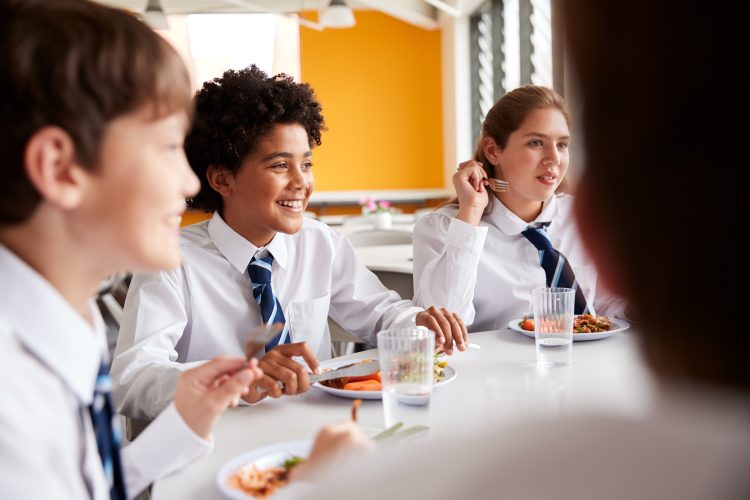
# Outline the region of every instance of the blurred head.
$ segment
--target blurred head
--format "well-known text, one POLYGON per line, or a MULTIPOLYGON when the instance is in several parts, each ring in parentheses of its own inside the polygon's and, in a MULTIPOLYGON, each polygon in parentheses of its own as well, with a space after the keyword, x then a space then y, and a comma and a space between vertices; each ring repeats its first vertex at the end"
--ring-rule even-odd
POLYGON ((0 228, 24 225, 49 208, 56 210, 80 244, 96 249, 110 265, 148 269, 171 267, 179 262, 176 232, 185 197, 193 193, 198 183, 188 168, 181 147, 191 112, 190 81, 185 67, 173 49, 139 20, 124 11, 81 0, 30 1, 6 4, 0 42, 0 92, 3 96, 0 106, 0 228))
POLYGON ((509 181, 511 191, 500 197, 515 197, 524 201, 541 202, 548 200, 561 183, 568 168, 569 116, 561 96, 551 89, 527 84, 504 95, 490 110, 484 120, 475 155, 476 160, 482 162, 488 176, 509 181))
POLYGON ((747 294, 736 291, 732 284, 745 282, 743 250, 736 235, 748 229, 738 202, 746 197, 743 155, 735 150, 743 142, 723 116, 728 109, 718 96, 745 56, 729 37, 739 32, 730 10, 688 2, 675 9, 666 4, 642 2, 623 4, 587 0, 565 3, 566 33, 576 69, 584 113, 586 166, 577 198, 577 212, 585 242, 600 268, 602 277, 628 299, 636 317, 646 358, 661 377, 750 389, 744 345, 748 339, 741 320, 747 294), (649 12, 642 16, 630 16, 627 12, 649 12))
POLYGON ((285 75, 270 77, 253 65, 240 71, 229 70, 221 77, 205 83, 196 96, 195 124, 186 141, 187 156, 193 169, 201 180, 201 190, 189 203, 191 207, 209 211, 218 211, 233 228, 256 244, 264 244, 277 232, 294 233, 302 227, 302 216, 313 189, 311 149, 320 143, 324 122, 320 106, 310 85, 297 83, 285 75))

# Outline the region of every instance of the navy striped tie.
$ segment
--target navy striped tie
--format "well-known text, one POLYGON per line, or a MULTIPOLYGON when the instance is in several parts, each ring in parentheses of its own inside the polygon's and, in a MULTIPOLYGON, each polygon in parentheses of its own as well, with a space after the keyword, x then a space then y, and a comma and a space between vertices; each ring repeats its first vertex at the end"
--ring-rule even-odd
POLYGON ((127 498, 126 493, 120 456, 120 433, 119 422, 114 411, 111 396, 112 381, 107 371, 106 365, 102 363, 97 377, 92 404, 89 406, 89 410, 98 448, 104 471, 110 490, 110 499, 115 500, 123 500, 127 498))
POLYGON ((536 247, 539 253, 540 263, 546 274, 546 283, 547 287, 552 287, 571 288, 576 290, 574 314, 583 314, 589 311, 585 297, 578 284, 573 270, 565 256, 554 248, 547 233, 546 224, 541 227, 536 227, 530 226, 521 233, 525 237, 536 247))
POLYGON ((254 257, 248 266, 248 273, 252 283, 253 296, 260 307, 262 319, 265 324, 280 323, 283 325, 283 330, 265 345, 265 351, 268 352, 279 344, 289 343, 291 335, 280 303, 273 293, 271 281, 273 256, 270 254, 260 259, 254 257))

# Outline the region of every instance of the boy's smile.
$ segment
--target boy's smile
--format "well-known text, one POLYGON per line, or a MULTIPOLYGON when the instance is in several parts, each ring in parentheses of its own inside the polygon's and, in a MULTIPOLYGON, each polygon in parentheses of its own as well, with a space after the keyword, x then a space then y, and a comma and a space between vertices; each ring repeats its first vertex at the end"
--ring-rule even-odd
POLYGON ((302 226, 304 212, 313 189, 312 155, 306 130, 301 124, 277 124, 269 134, 260 140, 255 151, 246 158, 236 173, 227 173, 227 186, 223 195, 223 218, 233 229, 257 246, 267 245, 277 232, 292 234, 298 232, 302 226))

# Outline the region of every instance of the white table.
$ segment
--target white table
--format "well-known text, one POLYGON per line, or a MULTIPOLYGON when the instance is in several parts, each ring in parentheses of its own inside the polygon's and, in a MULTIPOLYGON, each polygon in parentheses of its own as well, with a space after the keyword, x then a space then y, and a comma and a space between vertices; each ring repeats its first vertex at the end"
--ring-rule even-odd
MULTIPOLYGON (((215 430, 215 448, 212 454, 179 472, 156 483, 152 493, 156 500, 221 499, 221 494, 215 484, 216 476, 222 465, 234 457, 252 449, 286 441, 313 437, 320 426, 349 418, 351 400, 335 397, 313 388, 305 395, 265 401, 256 406, 233 409, 223 414, 215 430)), ((648 410, 653 398, 653 385, 636 350, 636 343, 631 333, 625 332, 603 340, 574 343, 572 366, 547 369, 546 376, 564 386, 565 414, 592 411, 608 411, 623 414, 642 414, 648 410)), ((534 340, 508 329, 471 334, 471 342, 481 345, 481 349, 455 354, 449 361, 459 374, 454 381, 436 389, 433 398, 433 419, 432 432, 438 435, 452 432, 460 427, 472 427, 489 408, 485 381, 508 367, 536 372, 534 340)), ((374 433, 383 426, 382 402, 365 400, 359 410, 360 422, 365 431, 374 433)), ((358 353, 349 357, 366 357, 369 353, 358 353)))
POLYGON ((365 265, 369 269, 374 272, 388 272, 408 274, 413 274, 413 245, 407 244, 400 245, 382 245, 359 247, 355 247, 355 252, 365 265))

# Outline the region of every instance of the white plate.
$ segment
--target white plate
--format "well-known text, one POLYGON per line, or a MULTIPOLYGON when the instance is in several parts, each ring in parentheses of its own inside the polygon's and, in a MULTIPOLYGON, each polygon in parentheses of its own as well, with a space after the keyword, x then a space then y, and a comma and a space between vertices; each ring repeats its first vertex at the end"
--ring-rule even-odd
MULTIPOLYGON (((611 336, 619 332, 625 331, 630 327, 629 323, 623 320, 614 318, 610 318, 612 328, 608 331, 603 332, 581 333, 573 333, 573 341, 585 341, 603 339, 611 336)), ((523 318, 519 318, 510 321, 507 328, 523 334, 534 339, 534 331, 529 331, 522 329, 519 325, 523 318)))
POLYGON ((234 473, 243 467, 252 463, 259 469, 274 466, 282 466, 284 461, 296 456, 307 457, 312 445, 312 439, 284 442, 249 451, 232 459, 221 468, 217 476, 217 486, 225 498, 235 500, 247 500, 253 496, 228 486, 228 478, 234 473))
MULTIPOLYGON (((382 399, 381 391, 356 391, 332 388, 324 385, 318 382, 312 385, 325 392, 341 397, 356 399, 362 399, 377 400, 382 399)), ((456 369, 449 365, 445 367, 445 377, 439 382, 433 385, 435 387, 440 387, 454 380, 457 375, 456 369)), ((353 359, 344 360, 334 359, 321 363, 321 368, 336 368, 343 365, 352 363, 353 359)))

